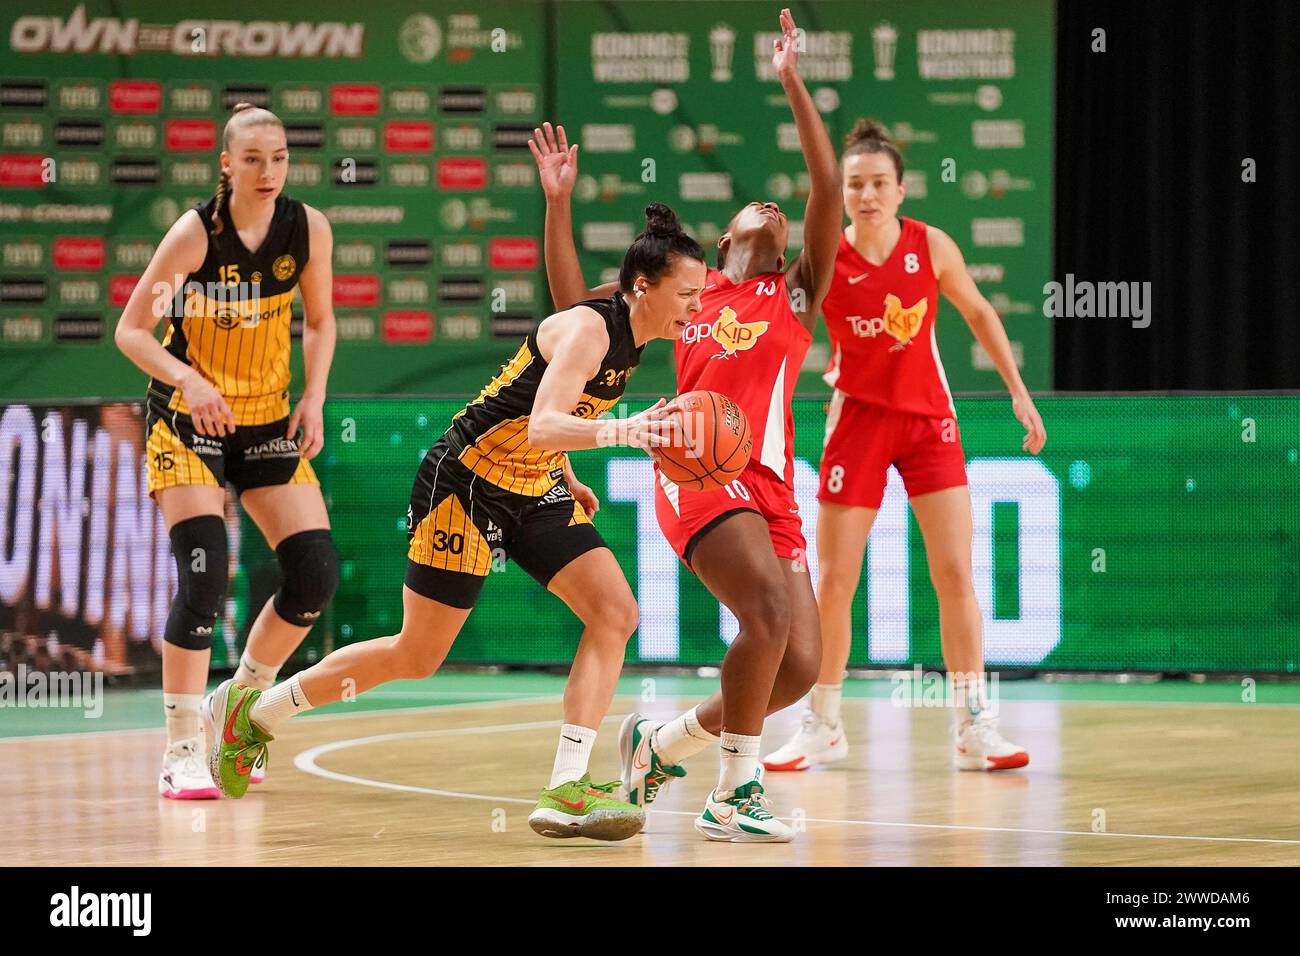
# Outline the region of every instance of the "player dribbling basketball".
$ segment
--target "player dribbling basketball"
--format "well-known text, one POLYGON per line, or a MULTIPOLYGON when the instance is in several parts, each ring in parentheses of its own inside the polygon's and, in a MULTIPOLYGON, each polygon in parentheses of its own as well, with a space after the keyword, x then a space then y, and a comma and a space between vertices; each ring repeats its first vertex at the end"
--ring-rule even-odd
POLYGON ((663 403, 625 419, 599 419, 618 403, 649 339, 678 337, 697 311, 706 270, 701 247, 681 230, 671 210, 658 204, 648 207, 646 228, 625 255, 617 291, 577 304, 543 320, 480 395, 457 414, 444 436, 429 450, 417 474, 407 513, 409 548, 403 596, 404 614, 400 633, 346 646, 264 694, 226 681, 209 699, 213 774, 225 794, 241 797, 247 784, 240 768, 263 758, 272 732, 288 717, 393 680, 428 677, 439 668, 477 600, 498 548, 569 606, 585 624, 564 696, 564 717, 550 780, 528 821, 544 836, 623 840, 641 831, 645 811, 614 796, 619 784, 593 785, 587 767, 599 726, 612 700, 629 638, 638 625, 638 607, 620 567, 591 521, 599 502, 573 475, 566 452, 615 445, 646 449, 671 442, 677 430, 674 407, 663 403))
MULTIPOLYGON (((772 63, 791 105, 810 178, 802 254, 785 270, 789 222, 775 202, 752 202, 735 215, 718 244, 718 268, 709 271, 699 319, 675 345, 678 392, 705 388, 729 396, 742 407, 754 431, 754 451, 750 466, 724 489, 697 493, 658 477, 655 508, 661 529, 677 554, 739 621, 740 630, 724 657, 721 692, 664 725, 633 714, 625 722, 619 743, 624 759, 624 785, 633 803, 648 805, 671 779, 685 775, 681 762, 717 741, 722 756, 719 778, 694 826, 707 839, 731 842, 786 842, 794 831, 772 814, 758 774, 759 744, 765 716, 798 700, 811 685, 821 657, 817 615, 793 485, 793 391, 831 275, 840 226, 839 169, 832 144, 797 69, 797 31, 789 10, 783 10, 772 63)), ((548 278, 558 304, 588 296, 573 241, 568 206, 578 149, 556 141, 549 127, 536 148, 547 194, 546 255, 548 278)))

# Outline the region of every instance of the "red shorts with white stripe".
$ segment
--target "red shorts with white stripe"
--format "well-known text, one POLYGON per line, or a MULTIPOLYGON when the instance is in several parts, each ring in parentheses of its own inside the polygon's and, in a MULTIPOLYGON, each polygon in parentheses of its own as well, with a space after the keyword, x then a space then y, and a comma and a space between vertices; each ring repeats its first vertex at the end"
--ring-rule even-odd
POLYGON ((896 466, 910 498, 967 484, 965 458, 955 417, 940 418, 892 410, 884 406, 855 399, 836 390, 829 405, 824 449, 821 463, 818 499, 827 503, 874 508, 881 506, 890 465, 896 466))
POLYGON ((793 490, 764 466, 752 465, 723 488, 704 492, 681 488, 667 479, 656 469, 656 516, 663 534, 675 553, 690 567, 691 553, 701 537, 727 515, 744 510, 757 512, 766 520, 776 556, 786 560, 806 556, 807 546, 793 490))

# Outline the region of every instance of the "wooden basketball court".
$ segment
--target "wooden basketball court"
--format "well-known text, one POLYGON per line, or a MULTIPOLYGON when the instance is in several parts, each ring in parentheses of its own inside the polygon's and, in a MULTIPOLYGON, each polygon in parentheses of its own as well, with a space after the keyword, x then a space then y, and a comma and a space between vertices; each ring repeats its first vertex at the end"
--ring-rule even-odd
MULTIPOLYGON (((1300 806, 1296 804, 1295 706, 1167 701, 1020 700, 1003 704, 1003 730, 1033 754, 1027 770, 1000 774, 958 773, 950 768, 947 712, 896 707, 882 694, 844 700, 851 755, 839 767, 766 777, 778 814, 806 827, 790 846, 711 845, 690 825, 716 775, 716 753, 706 752, 687 764, 690 774, 653 807, 646 833, 622 844, 548 840, 530 831, 525 820, 549 771, 560 715, 559 698, 550 694, 416 709, 340 710, 290 721, 272 747, 269 779, 241 801, 172 802, 158 798, 154 785, 164 736, 160 729, 121 729, 87 734, 0 739, 0 804, 6 811, 0 857, 40 865, 232 864, 529 865, 729 865, 736 861, 776 865, 1295 864, 1300 861, 1300 806)), ((635 707, 666 717, 699 697, 660 697, 652 706, 621 695, 604 725, 591 766, 596 780, 617 778, 617 732, 621 716, 635 707)), ((795 708, 770 719, 766 739, 775 747, 799 720, 795 708)))

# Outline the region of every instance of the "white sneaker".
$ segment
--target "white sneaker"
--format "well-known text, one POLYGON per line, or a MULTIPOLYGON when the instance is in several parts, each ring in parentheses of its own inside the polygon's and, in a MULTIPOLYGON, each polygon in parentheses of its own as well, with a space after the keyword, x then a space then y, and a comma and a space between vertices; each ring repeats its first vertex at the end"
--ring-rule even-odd
POLYGON ((686 770, 679 766, 665 766, 651 745, 652 734, 662 725, 633 712, 623 721, 619 737, 622 766, 622 799, 636 806, 647 806, 666 791, 673 780, 685 776, 686 770))
POLYGON ((789 741, 780 748, 762 760, 763 767, 769 771, 801 771, 816 765, 834 763, 845 759, 848 754, 848 746, 841 721, 831 724, 809 709, 804 715, 800 727, 789 741))
POLYGON ((169 799, 217 799, 221 795, 211 776, 204 758, 204 750, 198 737, 178 741, 164 752, 162 771, 159 776, 158 787, 159 794, 169 799))
POLYGON ((963 730, 958 731, 955 738, 955 761, 958 769, 987 771, 1006 770, 1024 767, 1029 763, 1029 755, 1025 749, 1006 740, 997 730, 996 719, 989 717, 978 717, 963 730))
POLYGON ((710 792, 703 813, 694 820, 695 829, 711 841, 750 843, 782 843, 792 841, 794 830, 772 814, 761 784, 757 778, 735 791, 710 792))

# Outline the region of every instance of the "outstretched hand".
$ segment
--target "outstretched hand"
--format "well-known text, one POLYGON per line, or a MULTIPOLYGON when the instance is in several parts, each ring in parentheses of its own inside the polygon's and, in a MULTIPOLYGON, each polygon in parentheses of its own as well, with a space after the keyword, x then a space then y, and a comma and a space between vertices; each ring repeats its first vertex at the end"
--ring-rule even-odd
POLYGON ((542 128, 534 128, 534 138, 527 143, 538 166, 540 182, 546 197, 562 199, 570 195, 575 184, 578 171, 578 144, 570 146, 563 126, 554 127, 547 121, 542 128))
POLYGON ((774 41, 773 67, 779 79, 798 75, 798 52, 800 33, 795 24, 790 10, 786 8, 781 11, 780 18, 782 37, 774 41))

